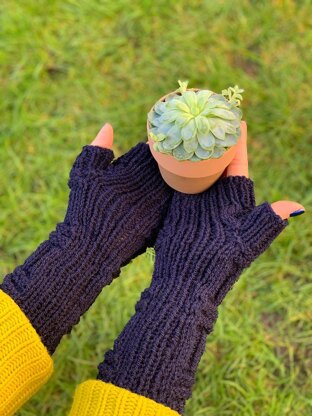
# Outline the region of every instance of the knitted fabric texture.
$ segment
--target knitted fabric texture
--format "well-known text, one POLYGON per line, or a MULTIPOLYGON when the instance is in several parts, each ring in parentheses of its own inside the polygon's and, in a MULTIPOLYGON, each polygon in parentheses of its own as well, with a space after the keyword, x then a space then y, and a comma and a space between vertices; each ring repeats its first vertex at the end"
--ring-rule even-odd
POLYGON ((53 362, 41 340, 25 315, 14 301, 6 294, 0 290, 0 396, 0 416, 12 416, 48 379, 53 371, 53 362))
POLYGON ((168 408, 149 399, 130 392, 126 390, 113 385, 94 380, 89 380, 80 385, 76 390, 72 407, 69 416, 180 416, 176 412, 168 408))
POLYGON ((86 146, 78 157, 71 171, 69 185, 71 189, 68 208, 64 222, 57 225, 56 230, 51 233, 49 238, 19 267, 4 279, 2 290, 11 296, 25 313, 38 333, 49 352, 53 353, 63 335, 70 332, 73 325, 77 324, 82 314, 89 308, 104 286, 109 284, 119 273, 122 266, 126 264, 135 256, 145 250, 147 246, 153 244, 172 193, 170 189, 163 181, 147 144, 140 143, 127 153, 110 164, 113 157, 113 151, 94 146, 86 146))
POLYGON ((212 331, 217 315, 217 307, 238 278, 244 268, 248 267, 254 259, 264 251, 287 224, 272 209, 268 202, 256 207, 252 180, 242 177, 231 177, 221 180, 203 194, 189 195, 175 192, 163 228, 160 232, 155 246, 156 252, 155 267, 151 287, 144 291, 136 307, 136 312, 115 342, 113 350, 106 352, 104 363, 100 364, 98 378, 152 399, 182 413, 186 401, 190 396, 197 366, 205 348, 206 336, 212 331))

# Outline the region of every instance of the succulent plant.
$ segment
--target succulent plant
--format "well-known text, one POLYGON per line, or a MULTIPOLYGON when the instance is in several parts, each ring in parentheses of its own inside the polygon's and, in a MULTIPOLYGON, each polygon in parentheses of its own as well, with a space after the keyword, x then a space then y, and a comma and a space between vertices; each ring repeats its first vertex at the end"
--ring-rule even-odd
POLYGON ((243 90, 236 86, 223 90, 221 95, 208 90, 191 90, 187 88, 188 83, 179 81, 180 88, 166 96, 165 100, 156 103, 148 115, 150 136, 154 142, 154 150, 171 155, 178 160, 184 160, 197 161, 221 157, 228 148, 236 144, 240 135, 240 122, 243 114, 239 108, 243 90))

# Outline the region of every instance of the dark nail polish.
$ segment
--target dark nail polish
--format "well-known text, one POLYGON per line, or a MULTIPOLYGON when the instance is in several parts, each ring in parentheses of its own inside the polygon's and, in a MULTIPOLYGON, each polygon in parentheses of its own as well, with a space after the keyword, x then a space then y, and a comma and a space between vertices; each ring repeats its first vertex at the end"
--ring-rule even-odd
POLYGON ((299 209, 295 211, 290 214, 290 217, 293 217, 298 216, 305 213, 305 210, 301 209, 299 209))

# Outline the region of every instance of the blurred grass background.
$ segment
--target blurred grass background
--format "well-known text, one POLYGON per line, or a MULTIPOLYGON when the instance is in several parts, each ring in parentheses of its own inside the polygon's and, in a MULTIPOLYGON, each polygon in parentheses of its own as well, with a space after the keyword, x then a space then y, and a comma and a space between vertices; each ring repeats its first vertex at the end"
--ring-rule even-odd
MULTIPOLYGON (((257 201, 287 199, 301 201, 309 212, 312 201, 311 181, 312 47, 312 1, 232 1, 110 0, 53 0, 3 0, 0 7, 1 119, 0 154, 0 275, 3 276, 24 260, 64 216, 68 194, 66 183, 70 167, 81 146, 91 141, 105 121, 110 121, 115 129, 115 152, 120 155, 145 137, 146 112, 159 97, 176 88, 176 79, 189 79, 191 87, 205 87, 217 91, 237 83, 246 90, 243 108, 249 131, 250 173, 256 184, 257 201)), ((312 415, 312 247, 311 217, 309 213, 291 220, 290 225, 267 252, 248 269, 220 309, 220 316, 201 363, 193 396, 187 407, 186 416, 235 415, 312 415)), ((55 374, 50 381, 18 414, 22 416, 41 415, 62 416, 68 413, 76 384, 96 375, 96 366, 134 311, 134 305, 140 293, 149 283, 153 265, 151 257, 146 253, 123 270, 121 277, 103 292, 69 337, 64 339, 55 356, 55 374)))

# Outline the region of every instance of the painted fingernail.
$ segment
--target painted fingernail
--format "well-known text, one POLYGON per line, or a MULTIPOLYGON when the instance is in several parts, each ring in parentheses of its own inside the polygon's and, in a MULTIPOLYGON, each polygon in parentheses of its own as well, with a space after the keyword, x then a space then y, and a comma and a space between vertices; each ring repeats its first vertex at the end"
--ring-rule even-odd
POLYGON ((299 209, 295 211, 290 214, 290 217, 293 217, 301 215, 305 213, 305 210, 301 209, 299 209))

